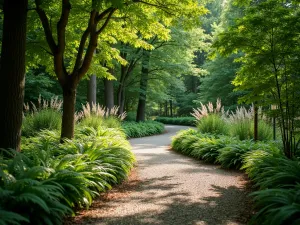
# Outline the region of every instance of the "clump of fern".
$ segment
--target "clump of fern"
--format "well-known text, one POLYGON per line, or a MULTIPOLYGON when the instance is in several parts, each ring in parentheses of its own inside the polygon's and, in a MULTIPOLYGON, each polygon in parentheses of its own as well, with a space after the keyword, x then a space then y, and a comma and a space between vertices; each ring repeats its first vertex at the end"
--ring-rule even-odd
POLYGON ((171 146, 174 150, 183 153, 181 154, 189 155, 190 153, 193 149, 192 145, 199 139, 199 132, 193 129, 188 129, 178 132, 172 139, 171 146))
POLYGON ((0 157, 0 211, 3 211, 5 220, 12 224, 14 221, 27 222, 34 224, 61 224, 64 217, 73 213, 71 209, 75 207, 89 207, 96 196, 100 193, 109 189, 115 184, 120 182, 126 178, 135 160, 133 153, 131 152, 129 143, 126 139, 125 135, 120 129, 106 128, 96 129, 88 127, 79 127, 75 132, 76 139, 72 140, 67 140, 61 145, 59 141, 59 132, 54 130, 50 131, 44 130, 34 137, 24 138, 22 142, 22 153, 11 151, 6 151, 7 155, 11 154, 11 158, 0 157), (18 215, 12 218, 16 214, 18 215))
POLYGON ((251 140, 246 140, 242 141, 238 141, 230 143, 223 148, 219 149, 219 153, 220 153, 217 159, 217 162, 220 163, 223 168, 231 168, 240 169, 242 166, 244 162, 243 161, 246 154, 254 150, 262 149, 266 149, 270 148, 270 144, 265 143, 261 142, 255 142, 251 140))
POLYGON ((71 208, 67 205, 61 202, 64 198, 63 191, 63 186, 52 179, 48 179, 53 171, 51 167, 39 165, 32 159, 24 154, 10 150, 7 154, 13 154, 14 158, 8 159, 1 158, 0 163, 1 167, 0 172, 0 208, 5 211, 4 216, 7 220, 7 224, 13 224, 13 219, 18 219, 19 221, 30 222, 30 224, 61 224, 63 217, 69 214, 73 214, 71 208), (14 218, 10 218, 8 212, 16 216, 14 218))
POLYGON ((251 194, 252 197, 254 197, 255 206, 259 211, 254 215, 249 224, 255 224, 270 225, 268 224, 277 225, 286 225, 284 224, 296 225, 300 223, 300 185, 296 184, 288 189, 276 188, 267 189, 258 191, 251 194))

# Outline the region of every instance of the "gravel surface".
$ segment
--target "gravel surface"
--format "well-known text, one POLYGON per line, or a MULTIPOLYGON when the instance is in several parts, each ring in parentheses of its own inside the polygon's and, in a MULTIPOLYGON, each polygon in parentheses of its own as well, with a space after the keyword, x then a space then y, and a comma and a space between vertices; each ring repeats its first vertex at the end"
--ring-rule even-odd
POLYGON ((182 225, 192 224, 203 225, 237 225, 246 224, 251 212, 251 203, 247 196, 248 192, 246 186, 245 176, 241 172, 230 170, 224 170, 217 166, 204 163, 178 154, 169 149, 171 138, 177 131, 189 128, 182 126, 170 126, 166 126, 167 133, 160 135, 130 140, 137 158, 137 167, 128 182, 105 196, 95 204, 89 212, 84 214, 84 218, 79 219, 83 224, 112 225, 137 225, 141 224, 182 225))

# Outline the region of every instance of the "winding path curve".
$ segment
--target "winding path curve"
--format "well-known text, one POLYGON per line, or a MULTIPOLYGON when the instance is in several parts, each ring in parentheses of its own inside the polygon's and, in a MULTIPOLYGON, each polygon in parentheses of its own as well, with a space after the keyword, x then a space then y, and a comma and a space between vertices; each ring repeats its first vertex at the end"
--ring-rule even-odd
POLYGON ((249 200, 247 191, 244 186, 246 182, 242 173, 236 171, 219 169, 219 166, 212 165, 197 161, 181 155, 169 150, 171 138, 177 131, 189 128, 182 126, 173 126, 166 126, 167 133, 160 135, 142 138, 131 139, 131 143, 138 162, 137 173, 139 181, 131 189, 128 194, 115 197, 106 202, 100 204, 104 211, 93 210, 88 214, 89 220, 84 224, 111 225, 144 225, 148 224, 173 225, 185 225, 189 224, 206 225, 237 225, 246 224, 251 210, 249 206, 249 200))

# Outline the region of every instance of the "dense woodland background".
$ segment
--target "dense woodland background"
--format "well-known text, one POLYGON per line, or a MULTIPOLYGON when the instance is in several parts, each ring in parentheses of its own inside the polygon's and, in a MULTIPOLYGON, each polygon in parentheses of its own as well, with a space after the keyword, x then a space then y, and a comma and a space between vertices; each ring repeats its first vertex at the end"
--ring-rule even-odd
POLYGON ((93 198, 125 179, 133 166, 135 159, 126 138, 163 133, 163 124, 151 120, 197 126, 198 130, 190 130, 180 133, 173 140, 172 147, 181 153, 213 163, 220 163, 222 167, 243 169, 260 190, 254 194, 258 212, 251 221, 255 224, 300 224, 299 178, 300 122, 300 1, 292 0, 226 0, 87 0, 83 1, 63 0, 0 0, 1 65, 0 70, 0 213, 3 217, 0 224, 61 224, 67 215, 74 215, 73 210, 91 205, 93 198))

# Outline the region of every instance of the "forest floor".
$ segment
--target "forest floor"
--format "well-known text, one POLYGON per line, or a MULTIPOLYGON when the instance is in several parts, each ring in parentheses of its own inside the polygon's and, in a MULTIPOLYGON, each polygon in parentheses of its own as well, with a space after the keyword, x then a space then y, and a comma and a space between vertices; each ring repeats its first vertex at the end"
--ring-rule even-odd
POLYGON ((170 150, 171 136, 175 135, 177 131, 189 128, 182 126, 177 126, 167 125, 165 134, 148 137, 132 139, 130 141, 137 158, 137 166, 132 172, 128 180, 107 193, 102 194, 100 198, 96 200, 90 209, 86 211, 82 211, 74 218, 70 219, 69 224, 75 224, 116 225, 144 225, 148 224, 175 225, 239 225, 246 224, 252 214, 252 207, 251 200, 248 196, 249 192, 249 184, 245 175, 241 172, 233 170, 226 170, 222 169, 218 166, 209 164, 186 157, 176 153, 170 150))

